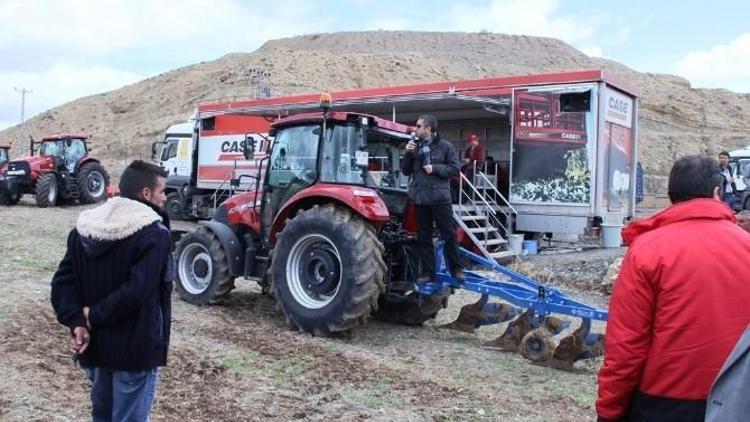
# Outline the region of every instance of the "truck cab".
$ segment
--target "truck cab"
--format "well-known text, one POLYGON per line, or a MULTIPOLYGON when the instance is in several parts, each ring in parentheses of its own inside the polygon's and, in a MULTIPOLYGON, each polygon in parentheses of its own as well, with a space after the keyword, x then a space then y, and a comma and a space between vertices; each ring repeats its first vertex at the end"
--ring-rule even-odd
POLYGON ((192 162, 191 152, 192 148, 192 142, 195 126, 194 122, 187 122, 173 125, 168 128, 162 141, 152 143, 152 161, 166 170, 169 176, 179 176, 189 178, 191 174, 192 162))

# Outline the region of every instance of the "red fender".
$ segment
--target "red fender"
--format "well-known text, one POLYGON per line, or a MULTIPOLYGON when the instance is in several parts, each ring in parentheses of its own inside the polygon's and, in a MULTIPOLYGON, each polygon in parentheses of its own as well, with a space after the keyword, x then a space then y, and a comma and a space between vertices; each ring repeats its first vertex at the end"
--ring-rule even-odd
POLYGON ((269 239, 271 244, 275 244, 276 234, 282 230, 287 219, 294 215, 297 210, 308 208, 315 204, 332 203, 338 203, 352 210, 366 220, 379 227, 390 219, 390 215, 385 204, 375 189, 358 186, 320 183, 300 191, 287 201, 276 216, 272 225, 269 239))

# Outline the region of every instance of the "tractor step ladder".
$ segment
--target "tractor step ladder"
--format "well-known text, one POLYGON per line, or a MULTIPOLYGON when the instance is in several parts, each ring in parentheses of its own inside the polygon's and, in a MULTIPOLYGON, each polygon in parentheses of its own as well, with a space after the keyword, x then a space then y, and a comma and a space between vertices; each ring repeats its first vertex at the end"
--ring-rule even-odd
POLYGON ((65 180, 71 199, 76 200, 80 198, 80 187, 77 178, 73 177, 68 173, 63 176, 66 180, 65 180))
POLYGON ((483 172, 475 171, 473 181, 469 180, 465 174, 461 174, 458 203, 453 205, 453 212, 455 220, 479 250, 486 258, 494 260, 503 260, 510 257, 517 257, 516 253, 508 248, 507 238, 511 231, 512 224, 517 213, 507 200, 497 189, 491 178, 483 172))

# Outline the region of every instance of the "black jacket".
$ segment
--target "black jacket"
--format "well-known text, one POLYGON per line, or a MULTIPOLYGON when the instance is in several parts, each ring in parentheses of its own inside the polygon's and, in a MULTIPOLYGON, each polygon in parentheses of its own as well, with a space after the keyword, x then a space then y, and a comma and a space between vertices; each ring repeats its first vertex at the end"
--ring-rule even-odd
POLYGON ((152 205, 124 198, 112 198, 102 206, 82 212, 75 227, 68 236, 66 253, 51 283, 51 300, 59 322, 73 330, 76 326, 85 326, 82 310, 85 305, 90 307, 89 319, 92 327, 89 348, 79 357, 82 367, 99 367, 116 370, 137 371, 165 365, 170 335, 172 279, 171 238, 166 220, 152 205))
MULTIPOLYGON (((727 179, 723 172, 725 169, 721 166, 722 175, 724 178, 724 180, 722 184, 722 193, 721 191, 722 197, 726 192, 726 187, 728 183, 727 179)), ((735 177, 734 172, 731 166, 728 166, 727 169, 729 172, 730 176, 734 178, 735 177)), ((734 183, 733 181, 730 185, 732 189, 732 193, 736 192, 737 190, 735 181, 734 183)))
POLYGON ((429 147, 430 162, 433 170, 431 174, 427 174, 423 169, 426 161, 425 156, 418 152, 423 148, 421 143, 415 152, 406 152, 401 163, 401 169, 403 174, 411 177, 407 195, 412 202, 417 205, 428 205, 447 204, 451 203, 450 184, 450 178, 459 172, 459 164, 457 152, 451 143, 442 139, 436 133, 428 145, 429 147))

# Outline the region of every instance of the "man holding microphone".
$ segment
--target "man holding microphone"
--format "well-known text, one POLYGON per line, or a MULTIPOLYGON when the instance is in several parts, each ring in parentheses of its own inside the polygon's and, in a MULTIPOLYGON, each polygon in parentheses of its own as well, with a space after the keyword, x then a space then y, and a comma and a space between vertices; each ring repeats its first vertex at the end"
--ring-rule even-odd
POLYGON ((416 126, 415 138, 407 143, 401 167, 403 174, 411 177, 407 194, 409 200, 415 204, 417 223, 417 248, 420 265, 420 275, 417 282, 426 283, 434 281, 435 265, 433 237, 433 222, 437 226, 440 236, 445 242, 444 252, 447 264, 454 278, 463 280, 462 266, 459 261, 458 248, 452 209, 450 187, 450 178, 459 172, 458 156, 454 147, 450 142, 441 139, 437 131, 438 126, 437 119, 430 115, 419 116, 416 126))

